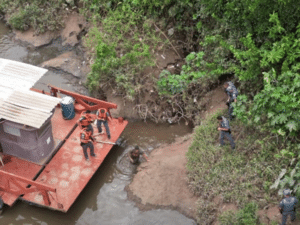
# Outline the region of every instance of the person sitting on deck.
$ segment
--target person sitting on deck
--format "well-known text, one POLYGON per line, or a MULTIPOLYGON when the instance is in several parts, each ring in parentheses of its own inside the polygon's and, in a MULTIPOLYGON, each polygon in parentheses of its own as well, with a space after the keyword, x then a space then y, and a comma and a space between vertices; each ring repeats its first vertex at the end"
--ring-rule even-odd
POLYGON ((134 146, 136 147, 128 153, 128 156, 132 164, 137 164, 139 163, 139 159, 140 155, 143 155, 144 159, 145 158, 148 162, 149 160, 147 156, 144 152, 140 150, 138 146, 134 146))
POLYGON ((109 127, 108 124, 108 120, 110 120, 111 119, 109 114, 106 109, 102 108, 100 108, 97 112, 97 124, 98 132, 101 133, 102 133, 102 129, 101 127, 102 123, 104 124, 108 138, 109 139, 111 138, 110 133, 109 127))
POLYGON ((90 141, 91 139, 94 143, 95 139, 92 136, 92 131, 88 128, 83 128, 80 133, 80 137, 81 145, 83 149, 84 155, 86 159, 86 160, 90 161, 89 160, 87 152, 87 148, 90 148, 90 154, 93 158, 94 157, 96 156, 94 152, 94 146, 92 142, 90 141))
POLYGON ((86 128, 86 127, 90 129, 92 133, 93 136, 93 128, 91 124, 94 120, 94 118, 93 118, 90 110, 85 111, 87 112, 82 112, 81 115, 80 120, 79 118, 78 124, 80 128, 81 129, 86 128))

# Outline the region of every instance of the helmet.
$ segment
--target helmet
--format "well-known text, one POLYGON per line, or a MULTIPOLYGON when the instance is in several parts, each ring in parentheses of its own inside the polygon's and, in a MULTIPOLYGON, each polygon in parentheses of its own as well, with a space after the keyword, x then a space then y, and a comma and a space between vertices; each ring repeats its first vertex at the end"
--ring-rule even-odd
POLYGON ((290 195, 291 194, 291 190, 290 189, 286 189, 284 190, 283 191, 283 195, 290 195))

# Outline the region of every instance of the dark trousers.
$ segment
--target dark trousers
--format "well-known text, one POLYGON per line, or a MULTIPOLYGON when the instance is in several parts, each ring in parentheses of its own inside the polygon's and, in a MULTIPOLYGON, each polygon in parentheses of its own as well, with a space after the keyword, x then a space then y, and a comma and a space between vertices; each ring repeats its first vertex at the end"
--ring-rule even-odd
POLYGON ((110 136, 110 132, 108 124, 109 123, 105 120, 97 120, 97 124, 98 132, 101 133, 102 131, 102 127, 101 129, 102 122, 104 124, 106 131, 107 135, 110 136))
POLYGON ((230 132, 226 131, 221 131, 220 136, 220 143, 222 147, 224 144, 224 136, 226 136, 226 137, 229 141, 232 148, 233 149, 235 148, 235 144, 233 140, 230 132))
POLYGON ((234 107, 233 109, 233 106, 230 104, 233 102, 230 102, 228 106, 228 110, 229 118, 231 121, 233 119, 233 115, 232 115, 234 107))
POLYGON ((290 212, 283 212, 282 215, 282 221, 281 225, 285 225, 287 220, 289 214, 291 216, 291 220, 294 221, 296 217, 295 212, 296 211, 292 211, 290 212))
POLYGON ((82 146, 85 158, 88 159, 87 148, 90 148, 90 155, 93 156, 94 154, 94 147, 92 142, 90 141, 87 143, 81 143, 81 147, 82 146))

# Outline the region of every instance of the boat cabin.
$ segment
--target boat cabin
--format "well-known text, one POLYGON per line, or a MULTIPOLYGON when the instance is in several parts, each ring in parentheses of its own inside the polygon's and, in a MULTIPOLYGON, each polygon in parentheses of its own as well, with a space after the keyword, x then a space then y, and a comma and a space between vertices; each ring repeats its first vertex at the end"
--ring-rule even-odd
POLYGON ((48 70, 30 65, 5 59, 0 59, 0 119, 0 141, 3 153, 27 160, 38 164, 42 164, 44 160, 48 157, 55 146, 52 131, 51 119, 53 115, 55 107, 59 103, 60 99, 30 90, 30 89, 44 74, 48 70))

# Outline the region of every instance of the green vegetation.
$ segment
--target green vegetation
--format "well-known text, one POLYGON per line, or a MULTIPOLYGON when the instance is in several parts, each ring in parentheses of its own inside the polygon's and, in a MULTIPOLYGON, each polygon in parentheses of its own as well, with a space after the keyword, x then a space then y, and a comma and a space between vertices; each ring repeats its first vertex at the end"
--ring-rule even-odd
POLYGON ((106 17, 99 22, 94 21, 94 27, 89 31, 88 38, 85 39, 86 46, 92 49, 95 45, 95 61, 92 67, 92 71, 89 75, 87 83, 91 91, 95 90, 99 86, 99 82, 102 84, 107 84, 114 85, 115 90, 117 90, 117 94, 121 94, 131 100, 134 100, 136 96, 141 90, 143 88, 142 83, 145 78, 141 74, 146 67, 155 65, 153 58, 153 53, 158 44, 164 44, 157 36, 157 32, 153 32, 153 21, 149 20, 145 20, 141 13, 141 12, 133 10, 129 5, 124 5, 122 8, 107 12, 106 17))
MULTIPOLYGON (((217 113, 204 121, 195 129, 194 140, 187 153, 188 163, 187 165, 190 183, 195 193, 199 195, 203 198, 199 203, 198 214, 198 219, 201 224, 208 224, 215 219, 217 210, 213 210, 216 206, 213 202, 213 198, 221 196, 224 202, 232 202, 248 211, 252 208, 247 203, 252 200, 260 209, 269 204, 278 204, 277 190, 270 188, 281 170, 283 165, 289 165, 291 159, 291 155, 297 154, 300 146, 292 143, 282 136, 269 132, 261 126, 251 125, 245 125, 239 120, 235 121, 230 124, 236 144, 236 150, 232 151, 228 144, 223 148, 218 147, 219 140, 218 139, 219 133, 217 130, 217 117, 221 113, 217 113), (291 152, 284 157, 280 157, 284 151, 291 152)), ((233 218, 244 218, 246 222, 257 218, 243 213, 239 213, 233 218)), ((282 187, 290 187, 288 180, 285 183, 281 182, 282 187)), ((225 220, 228 216, 226 213, 221 219, 225 220)), ((240 223, 241 219, 239 219, 237 224, 252 224, 250 223, 240 223)), ((299 189, 297 194, 300 194, 299 189)))
POLYGON ((240 210, 236 213, 230 210, 223 213, 219 218, 219 222, 223 225, 252 225, 259 224, 258 221, 257 211, 258 207, 256 203, 252 202, 247 204, 246 203, 245 207, 240 210))
POLYGON ((224 200, 236 203, 242 209, 236 214, 224 214, 219 218, 225 223, 242 224, 238 221, 245 220, 243 224, 250 224, 251 219, 256 222, 255 210, 278 200, 276 191, 290 186, 300 198, 299 140, 300 118, 298 112, 300 108, 300 8, 299 0, 233 0, 229 1, 211 0, 131 0, 80 0, 76 1, 68 0, 41 0, 17 1, 0 0, 0 12, 9 15, 8 23, 14 28, 24 30, 31 26, 38 33, 56 29, 62 26, 62 19, 67 9, 78 7, 80 12, 86 16, 92 26, 83 41, 93 59, 92 72, 88 75, 87 84, 91 92, 96 93, 102 87, 112 87, 115 93, 135 102, 145 109, 142 114, 156 120, 163 118, 184 118, 198 124, 200 112, 205 110, 207 102, 206 94, 226 76, 232 78, 239 89, 238 101, 234 104, 237 121, 232 123, 233 133, 237 141, 237 151, 232 153, 229 148, 217 148, 216 114, 196 129, 194 141, 187 156, 190 182, 196 194, 209 195, 199 202, 199 221, 203 224, 213 220, 216 212, 215 206, 211 201, 214 196, 222 196, 224 200), (157 65, 156 54, 170 50, 179 49, 183 65, 174 73, 157 65), (143 102, 145 93, 151 91, 151 103, 143 102), (255 201, 258 206, 248 204, 249 198, 255 201), (170 29, 174 30, 168 35, 170 29))
POLYGON ((31 1, 16 0, 12 1, 8 0, 0 0, 0 13, 5 13, 9 18, 7 22, 14 28, 20 30, 26 30, 30 27, 33 27, 36 33, 42 33, 48 30, 57 30, 63 26, 63 16, 67 13, 66 8, 69 6, 66 1, 60 0, 29 0, 31 1))

